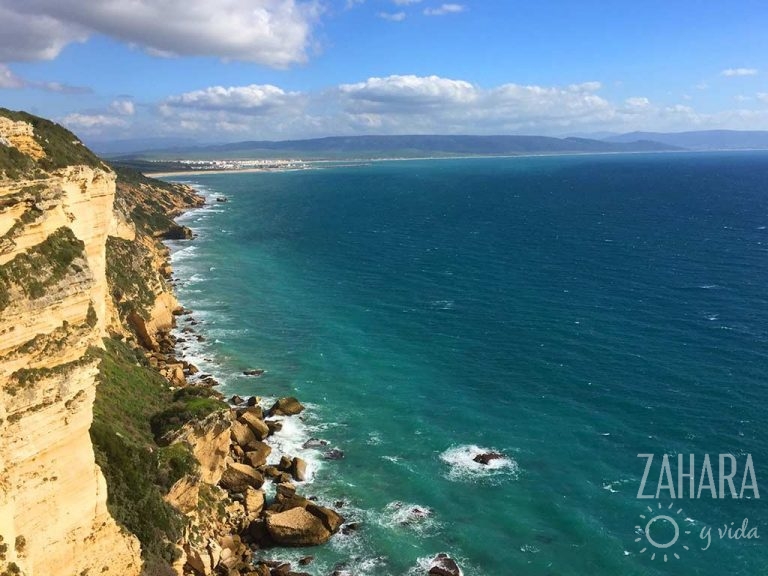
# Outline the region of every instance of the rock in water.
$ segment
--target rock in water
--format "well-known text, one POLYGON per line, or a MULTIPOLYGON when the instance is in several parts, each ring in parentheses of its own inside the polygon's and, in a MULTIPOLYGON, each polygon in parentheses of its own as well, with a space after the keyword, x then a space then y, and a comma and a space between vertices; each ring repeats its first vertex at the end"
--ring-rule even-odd
POLYGON ((257 440, 262 441, 270 434, 270 430, 267 424, 255 414, 250 412, 245 412, 240 416, 239 421, 243 422, 250 428, 257 440))
POLYGON ((338 448, 334 448, 325 452, 323 456, 326 460, 340 460, 344 458, 344 452, 338 448))
POLYGON ((463 572, 456 562, 445 553, 440 553, 432 560, 428 574, 431 576, 463 576, 463 572))
POLYGON ((497 452, 489 452, 476 455, 473 459, 474 462, 484 465, 487 465, 493 460, 506 458, 503 454, 497 452))
POLYGON ((288 510, 284 512, 269 514, 266 519, 266 525, 269 535, 277 544, 285 546, 313 546, 323 544, 330 539, 331 533, 326 527, 321 519, 301 507, 288 510))
POLYGON ((295 480, 301 482, 305 481, 306 477, 306 462, 300 458, 296 457, 291 461, 290 472, 295 480))
POLYGON ((287 416, 299 414, 304 410, 304 406, 294 397, 284 397, 277 400, 269 410, 268 413, 269 416, 278 415, 287 416))
POLYGON ((193 238, 193 233, 191 229, 185 226, 181 226, 173 224, 167 231, 162 234, 162 239, 175 240, 182 240, 189 239, 193 238))

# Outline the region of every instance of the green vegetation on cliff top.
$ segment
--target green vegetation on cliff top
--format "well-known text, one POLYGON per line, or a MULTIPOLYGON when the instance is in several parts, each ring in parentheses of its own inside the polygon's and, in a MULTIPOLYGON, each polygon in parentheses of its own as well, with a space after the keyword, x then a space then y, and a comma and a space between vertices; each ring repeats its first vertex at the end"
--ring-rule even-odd
POLYGON ((49 171, 75 165, 84 165, 96 168, 105 166, 101 160, 85 146, 79 140, 71 131, 51 121, 23 112, 12 111, 4 108, 0 108, 0 115, 16 122, 21 121, 32 125, 34 130, 34 137, 45 153, 45 157, 36 161, 32 158, 20 152, 14 147, 0 144, 0 173, 5 173, 7 178, 15 178, 38 175, 38 171, 49 171))

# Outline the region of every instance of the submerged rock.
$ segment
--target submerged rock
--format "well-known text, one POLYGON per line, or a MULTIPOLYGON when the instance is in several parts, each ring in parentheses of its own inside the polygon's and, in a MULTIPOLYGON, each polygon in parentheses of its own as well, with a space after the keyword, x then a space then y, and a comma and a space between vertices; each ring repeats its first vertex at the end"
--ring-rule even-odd
POLYGON ((315 448, 313 449, 320 448, 327 446, 330 443, 326 440, 320 439, 312 437, 303 443, 302 448, 306 449, 315 448))
POLYGON ((328 460, 340 460, 344 458, 344 452, 338 448, 334 448, 324 453, 324 458, 328 460))

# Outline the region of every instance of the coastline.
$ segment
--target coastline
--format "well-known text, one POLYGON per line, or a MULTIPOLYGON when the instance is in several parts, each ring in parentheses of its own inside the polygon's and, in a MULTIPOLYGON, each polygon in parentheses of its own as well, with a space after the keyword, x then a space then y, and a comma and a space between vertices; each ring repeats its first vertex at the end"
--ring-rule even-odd
POLYGON ((331 159, 320 159, 302 160, 307 165, 302 168, 271 169, 257 168, 198 170, 174 171, 142 172, 145 176, 159 179, 185 177, 200 175, 219 175, 245 173, 264 173, 298 171, 315 169, 329 165, 349 166, 391 162, 432 161, 486 159, 500 159, 568 157, 642 155, 729 153, 754 152, 767 151, 763 149, 723 149, 721 150, 659 150, 637 151, 573 152, 554 152, 506 154, 434 156, 396 157, 331 159))
MULTIPOLYGON (((307 412, 287 418, 287 426, 265 441, 273 447, 273 462, 277 451, 284 472, 291 473, 284 455, 302 458, 307 463, 307 479, 301 482, 292 482, 299 491, 307 491, 309 500, 343 517, 337 534, 317 550, 278 547, 255 553, 253 558, 292 564, 297 574, 378 574, 387 561, 371 539, 377 536, 372 534, 385 526, 399 533, 404 532, 427 533, 438 522, 433 508, 405 495, 401 490, 388 490, 387 504, 381 508, 368 508, 354 491, 349 492, 340 481, 336 460, 346 459, 343 451, 334 444, 351 451, 352 447, 332 434, 326 436, 325 427, 334 424, 323 407, 307 403, 307 412), (318 477, 312 459, 305 456, 307 452, 314 453, 317 462, 325 471, 318 477), (324 411, 322 422, 314 417, 324 411), (307 554, 316 557, 309 561, 307 554)), ((252 380, 240 380, 243 366, 241 362, 234 366, 228 364, 225 355, 218 359, 214 335, 206 333, 209 317, 204 305, 200 316, 196 317, 194 292, 181 302, 190 315, 179 316, 178 330, 192 323, 196 334, 205 335, 206 341, 189 351, 179 350, 179 357, 195 362, 197 358, 205 357, 204 369, 220 379, 226 394, 260 394, 259 374, 252 380), (222 370, 217 374, 214 364, 222 370)), ((228 191, 211 189, 204 185, 186 183, 207 199, 205 205, 185 211, 178 223, 193 227, 196 239, 175 241, 169 244, 173 254, 179 254, 205 236, 207 226, 196 217, 212 207, 214 212, 230 209, 218 206, 215 199, 228 191)), ((461 569, 451 557, 451 546, 444 546, 418 556, 401 572, 416 576, 422 574, 461 574, 461 569), (454 571, 430 572, 435 566, 454 571)), ((199 261, 178 271, 171 255, 174 271, 175 295, 184 282, 207 268, 212 262, 199 261)), ((464 461, 491 450, 478 448, 476 452, 447 455, 461 461, 458 465, 468 465, 464 461)), ((494 472, 511 464, 512 460, 502 457, 487 469, 494 472)), ((274 484, 274 497, 278 503, 286 486, 283 482, 274 484)), ((244 399, 234 396, 229 403, 235 411, 242 411, 244 399)), ((265 507, 270 508, 272 494, 271 487, 267 494, 265 507)), ((300 502, 303 497, 287 487, 295 495, 290 498, 300 502)), ((271 403, 262 398, 259 404, 264 408, 271 403)), ((271 368, 268 360, 257 371, 271 368)), ((295 388, 291 387, 280 392, 293 394, 295 388)), ((470 461, 469 466, 485 467, 470 461)), ((402 562, 395 553, 391 559, 402 562)), ((198 251, 197 258, 205 258, 198 251)))
MULTIPOLYGON (((357 529, 357 523, 348 521, 340 514, 343 498, 320 503, 315 496, 303 497, 299 493, 312 485, 317 470, 307 452, 318 452, 318 457, 330 460, 343 458, 343 453, 328 446, 326 441, 303 435, 297 444, 294 438, 302 425, 304 406, 293 396, 274 398, 234 395, 225 397, 219 388, 223 385, 220 374, 209 365, 205 373, 200 372, 194 363, 199 361, 182 345, 189 337, 203 343, 206 339, 204 321, 195 317, 195 311, 179 302, 176 283, 186 281, 173 271, 168 282, 174 298, 180 305, 175 314, 176 321, 168 336, 173 343, 172 356, 193 371, 187 375, 185 389, 206 388, 213 391, 229 405, 228 413, 214 419, 215 426, 225 422, 231 462, 223 464, 223 472, 212 479, 230 495, 224 502, 229 507, 238 505, 241 493, 250 524, 237 517, 233 518, 231 535, 220 538, 222 544, 233 538, 247 546, 249 551, 239 547, 234 554, 248 561, 257 574, 275 574, 269 571, 281 565, 304 571, 314 561, 307 548, 325 544, 338 532, 349 533, 357 529), (262 476, 255 484, 234 474, 249 473, 249 467, 262 476), (305 514, 297 526, 294 518, 285 519, 286 527, 280 526, 281 517, 300 514, 305 514), (299 545, 303 551, 298 557, 290 550, 299 545), (283 538, 282 528, 291 533, 283 538), (243 490, 243 482, 252 484, 243 490)), ((193 423, 193 427, 206 429, 204 434, 182 429, 174 440, 191 441, 195 455, 202 454, 201 463, 206 468, 205 453, 216 449, 208 439, 210 428, 209 418, 193 423)), ((181 216, 192 217, 194 213, 216 205, 215 195, 203 193, 198 187, 190 186, 206 202, 173 215, 175 223, 181 216)), ((168 250, 167 264, 173 264, 172 254, 194 245, 194 238, 162 242, 168 250)), ((264 373, 263 367, 244 371, 243 375, 256 379, 264 373)), ((197 552, 184 547, 187 563, 197 552)), ((212 574, 217 565, 213 563, 200 574, 212 574)))

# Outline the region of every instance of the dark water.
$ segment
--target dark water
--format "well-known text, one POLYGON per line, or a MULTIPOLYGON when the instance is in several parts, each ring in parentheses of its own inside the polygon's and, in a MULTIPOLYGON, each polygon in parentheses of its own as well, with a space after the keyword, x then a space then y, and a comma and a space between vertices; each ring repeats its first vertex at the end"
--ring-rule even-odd
MULTIPOLYGON (((275 396, 293 393, 313 406, 305 423, 289 426, 282 441, 293 452, 309 434, 323 437, 346 452, 342 461, 327 462, 314 450, 301 452, 311 461, 315 482, 303 490, 330 501, 344 497, 346 515, 362 522, 360 530, 316 551, 315 574, 327 574, 336 562, 347 559, 351 574, 403 575, 440 550, 460 558, 467 575, 768 574, 768 509, 768 447, 765 430, 768 385, 768 153, 739 153, 413 161, 281 173, 196 176, 194 182, 230 201, 184 216, 201 237, 174 254, 182 302, 198 311, 209 340, 196 352, 202 365, 225 379, 225 391, 275 396), (748 488, 743 499, 687 498, 672 500, 667 489, 657 501, 636 499, 645 464, 638 454, 656 454, 645 494, 656 494, 662 454, 673 455, 672 473, 677 486, 677 454, 694 455, 696 488, 705 454, 712 456, 716 486, 719 453, 736 456, 735 489, 741 488, 747 455, 751 454, 761 499, 748 488), (650 545, 641 529, 658 511, 659 503, 680 529, 679 540, 664 550, 650 545), (760 538, 720 540, 716 528, 746 520, 760 538), (507 456, 485 467, 471 460, 481 450, 496 449, 507 456), (238 375, 251 366, 269 370, 258 381, 238 375), (432 511, 425 519, 408 517, 413 505, 432 511), (712 528, 709 550, 700 531, 712 528)), ((650 532, 657 544, 671 542, 675 526, 662 518, 650 532)))

